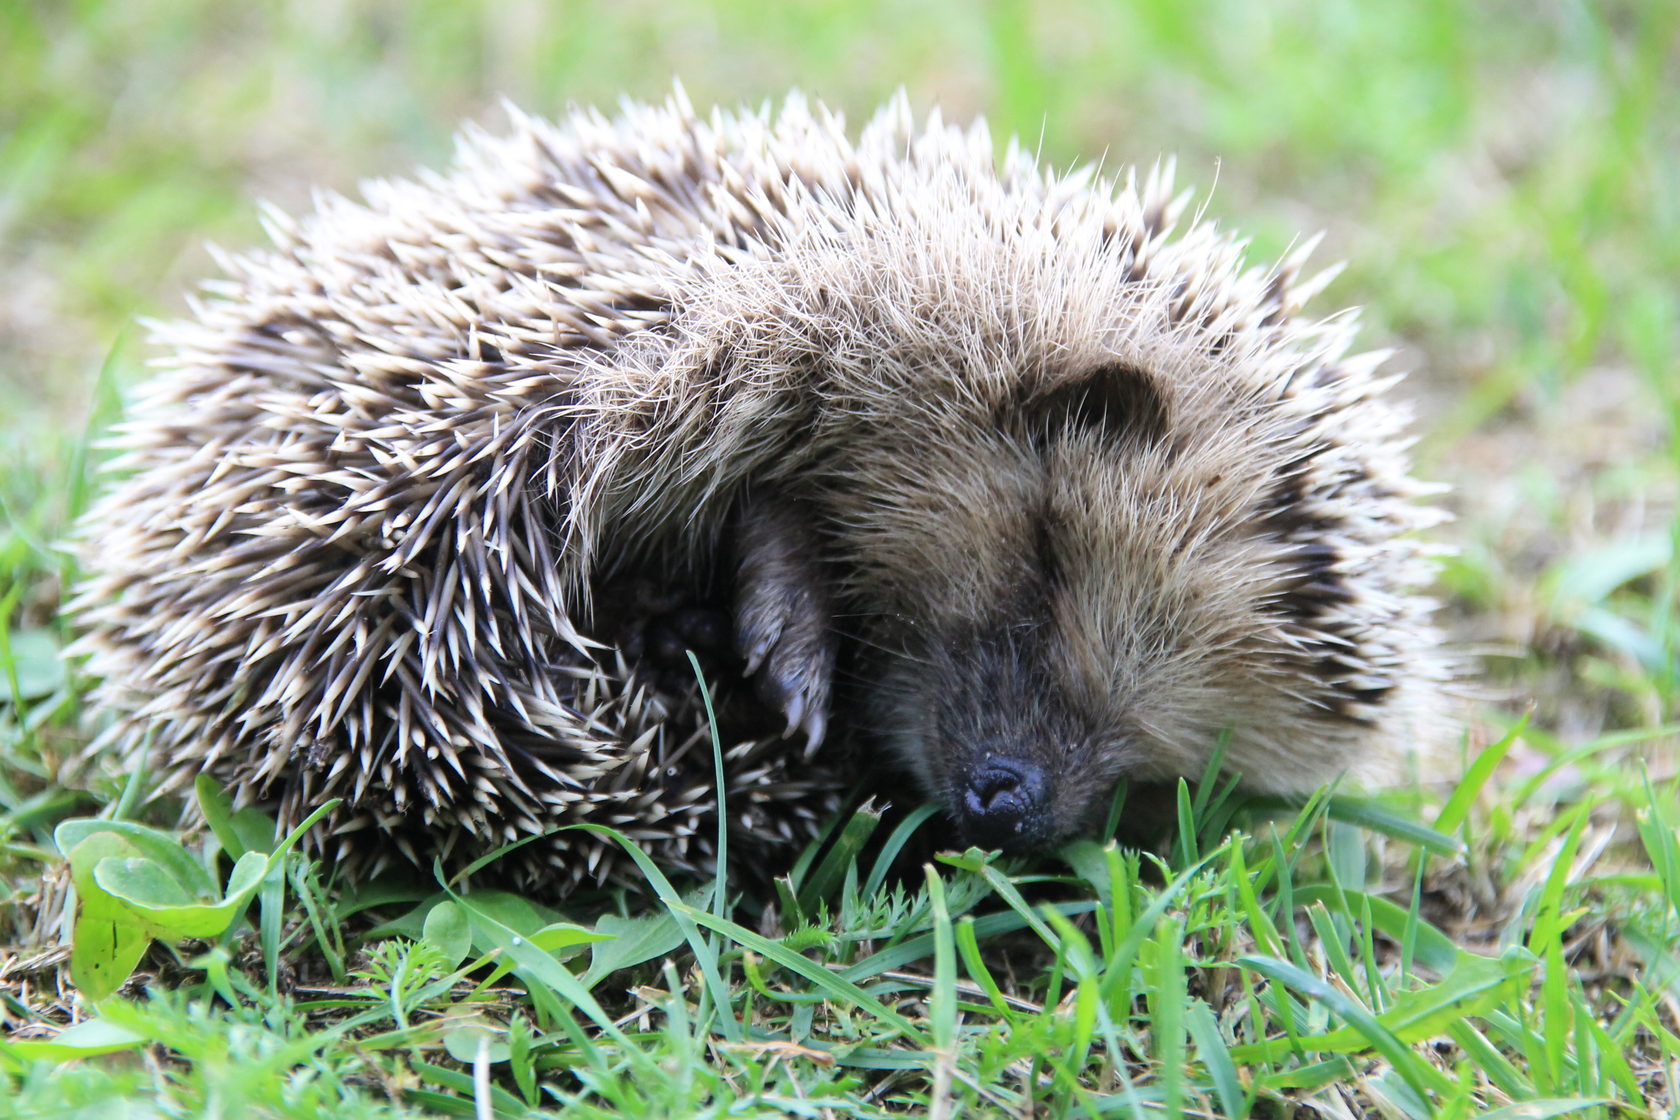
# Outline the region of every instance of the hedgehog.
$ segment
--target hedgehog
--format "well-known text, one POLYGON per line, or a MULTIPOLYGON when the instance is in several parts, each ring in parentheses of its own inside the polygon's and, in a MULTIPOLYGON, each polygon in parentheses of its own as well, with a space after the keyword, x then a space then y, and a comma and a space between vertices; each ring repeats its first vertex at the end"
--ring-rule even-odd
POLYGON ((1430 624, 1429 488, 1409 476, 1406 410, 1392 401, 1384 354, 1353 354, 1354 317, 1301 312, 1330 273, 1302 278, 1310 243, 1266 268, 1174 191, 1170 162, 1147 172, 1053 171, 1012 142, 1001 157, 985 126, 915 120, 902 93, 851 139, 841 116, 794 94, 777 110, 697 113, 679 89, 667 102, 544 122, 513 110, 505 135, 468 129, 449 173, 365 184, 361 202, 328 195, 301 221, 266 211, 273 249, 227 259, 186 322, 154 328, 169 355, 114 436, 116 481, 84 519, 76 640, 107 718, 92 750, 154 772, 164 793, 205 772, 290 825, 331 797, 343 800, 315 845, 349 875, 403 862, 454 867, 523 839, 497 866, 520 884, 554 894, 636 878, 617 844, 575 824, 609 825, 641 843, 667 871, 706 872, 723 824, 747 862, 768 867, 812 838, 853 780, 930 800, 944 811, 943 842, 1042 852, 1102 826, 1118 784, 1200 777, 1215 755, 1253 791, 1294 793, 1336 778, 1381 783, 1430 732, 1445 671, 1430 624))

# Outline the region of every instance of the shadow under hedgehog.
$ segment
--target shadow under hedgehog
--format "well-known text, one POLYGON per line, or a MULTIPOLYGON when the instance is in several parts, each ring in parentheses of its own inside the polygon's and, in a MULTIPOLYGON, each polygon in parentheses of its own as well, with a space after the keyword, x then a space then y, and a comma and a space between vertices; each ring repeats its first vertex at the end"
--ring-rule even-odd
MULTIPOLYGON (((1218 745, 1250 789, 1303 791, 1341 774, 1377 781, 1431 724, 1444 671, 1419 587, 1432 573, 1413 531, 1437 519, 1408 473, 1403 412, 1386 399, 1379 355, 1350 356, 1351 317, 1303 318, 1295 257, 1270 270, 1244 267, 1238 243, 1201 220, 1184 222, 1166 176, 1056 175, 1012 145, 1000 162, 985 128, 914 122, 901 97, 850 140, 838 116, 794 96, 776 113, 695 113, 680 92, 666 104, 544 122, 516 115, 509 136, 466 135, 454 171, 364 187, 365 203, 327 196, 307 219, 268 215, 275 249, 234 258, 186 323, 160 328, 169 367, 142 390, 118 436, 117 480, 83 522, 77 641, 111 719, 94 750, 149 756, 169 790, 206 771, 291 824, 329 797, 346 799, 315 846, 359 874, 395 859, 455 867, 503 843, 578 822, 610 825, 641 841, 668 870, 704 870, 714 855, 717 804, 711 738, 685 649, 700 652, 716 695, 732 842, 769 861, 808 840, 856 771, 906 771, 945 812, 952 842, 1044 850, 1101 825, 1117 781, 1199 776, 1218 745)), ((615 844, 570 830, 518 848, 501 870, 549 894, 637 877, 615 844)))

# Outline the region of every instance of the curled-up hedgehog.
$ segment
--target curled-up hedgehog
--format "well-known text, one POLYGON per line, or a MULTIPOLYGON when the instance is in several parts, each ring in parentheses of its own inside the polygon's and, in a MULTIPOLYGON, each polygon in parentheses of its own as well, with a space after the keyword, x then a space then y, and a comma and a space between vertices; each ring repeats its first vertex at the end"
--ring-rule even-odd
POLYGON ((776 114, 696 114, 680 93, 667 104, 547 123, 518 116, 505 139, 470 132, 450 173, 368 185, 362 204, 331 196, 301 222, 270 214, 274 250, 233 258, 187 322, 160 330, 171 355, 118 434, 117 482, 85 519, 78 641, 112 718, 99 749, 149 755, 167 790, 205 771, 292 823, 330 797, 343 797, 324 850, 363 872, 395 857, 455 866, 509 841, 540 834, 508 859, 515 876, 552 892, 628 877, 616 846, 565 824, 605 823, 640 839, 667 868, 704 869, 717 835, 713 745, 687 650, 696 650, 716 696, 730 830, 762 860, 808 840, 854 771, 908 774, 945 813, 953 842, 1042 850, 1100 826, 1118 780, 1200 776, 1214 751, 1256 791, 1302 791, 1343 773, 1379 780, 1428 723, 1442 672, 1419 587, 1431 570, 1411 531, 1431 522, 1376 355, 1349 356, 1352 319, 1301 317, 1296 256, 1271 270, 1245 267, 1238 242, 1183 213, 1164 175, 1053 174, 1013 145, 1000 162, 984 126, 915 125, 900 98, 850 141, 838 116, 793 98, 776 114))

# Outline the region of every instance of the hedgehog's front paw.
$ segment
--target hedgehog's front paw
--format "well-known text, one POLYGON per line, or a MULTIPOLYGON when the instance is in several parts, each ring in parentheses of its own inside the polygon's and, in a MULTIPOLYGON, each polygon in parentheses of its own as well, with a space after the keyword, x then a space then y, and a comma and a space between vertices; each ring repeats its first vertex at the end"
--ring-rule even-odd
POLYGON ((755 675, 759 695, 787 717, 787 735, 802 729, 811 750, 821 743, 826 726, 836 641, 831 625, 831 607, 817 559, 815 538, 799 508, 787 500, 759 495, 746 502, 739 516, 736 638, 748 675, 755 675))

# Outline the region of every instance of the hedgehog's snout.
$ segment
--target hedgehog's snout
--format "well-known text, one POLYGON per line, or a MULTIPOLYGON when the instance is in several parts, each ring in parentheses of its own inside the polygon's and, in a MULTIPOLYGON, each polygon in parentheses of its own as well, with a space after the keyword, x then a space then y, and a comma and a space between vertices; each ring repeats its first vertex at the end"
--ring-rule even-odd
POLYGON ((1047 782, 1043 770, 1032 762, 1022 759, 1001 760, 992 757, 974 769, 958 793, 957 825, 967 842, 988 848, 999 848, 1009 851, 1025 851, 1043 847, 1049 833, 1047 782))

